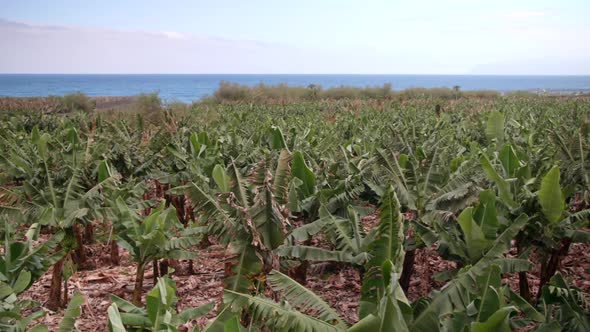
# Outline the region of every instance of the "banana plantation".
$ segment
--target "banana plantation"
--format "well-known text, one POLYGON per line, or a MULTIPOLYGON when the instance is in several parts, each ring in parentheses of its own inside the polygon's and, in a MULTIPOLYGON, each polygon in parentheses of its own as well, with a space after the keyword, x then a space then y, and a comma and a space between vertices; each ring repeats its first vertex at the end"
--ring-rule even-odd
POLYGON ((587 97, 506 96, 489 99, 466 97, 441 101, 430 97, 401 100, 322 100, 292 103, 242 103, 194 104, 185 113, 167 109, 146 113, 77 112, 58 114, 35 112, 0 113, 0 253, 0 331, 295 331, 373 332, 404 331, 590 331, 590 101, 587 97))

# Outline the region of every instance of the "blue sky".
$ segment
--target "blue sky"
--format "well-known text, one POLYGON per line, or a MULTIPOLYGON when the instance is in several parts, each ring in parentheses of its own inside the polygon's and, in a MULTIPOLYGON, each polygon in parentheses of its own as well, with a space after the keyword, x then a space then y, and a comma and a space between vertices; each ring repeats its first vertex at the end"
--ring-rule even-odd
POLYGON ((557 1, 502 0, 392 1, 377 0, 353 1, 229 1, 58 1, 0 0, 0 68, 0 72, 85 73, 326 73, 441 74, 590 74, 590 1, 573 0, 557 1))

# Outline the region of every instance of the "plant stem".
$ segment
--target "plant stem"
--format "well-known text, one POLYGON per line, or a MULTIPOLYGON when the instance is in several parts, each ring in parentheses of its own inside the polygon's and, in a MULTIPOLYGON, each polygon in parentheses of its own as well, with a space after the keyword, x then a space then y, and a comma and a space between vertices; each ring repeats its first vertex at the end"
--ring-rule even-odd
POLYGON ((153 284, 155 285, 157 284, 157 280, 160 275, 160 271, 159 267, 158 260, 154 259, 152 263, 153 275, 153 284))
POLYGON ((537 301, 541 298, 542 290, 543 286, 547 284, 556 272, 559 267, 562 258, 568 254, 572 240, 569 238, 565 238, 561 240, 561 244, 560 248, 552 250, 550 257, 546 260, 544 259, 541 263, 541 272, 539 286, 536 297, 537 301))
MULTIPOLYGON (((528 279, 528 275, 527 271, 522 271, 518 273, 519 277, 519 292, 521 297, 527 301, 530 302, 531 298, 530 285, 529 287, 528 279)), ((523 250, 522 245, 522 240, 519 235, 518 237, 517 235, 516 243, 517 251, 517 256, 521 254, 523 250)))
POLYGON ((143 288, 144 271, 145 267, 145 263, 139 263, 137 267, 137 271, 136 272, 134 290, 133 289, 132 300, 133 304, 138 305, 136 306, 141 306, 141 300, 143 288))
POLYGON ((75 258, 76 263, 80 269, 83 269, 87 267, 87 263, 86 250, 85 252, 83 237, 82 232, 80 229, 81 226, 78 224, 74 224, 73 226, 73 230, 76 241, 75 258))
POLYGON ((64 258, 61 258, 53 267, 51 283, 48 300, 46 304, 47 308, 53 311, 57 311, 61 306, 62 293, 61 295, 62 288, 62 282, 61 284, 62 277, 62 273, 64 262, 64 258))
POLYGON ((409 288, 412 275, 414 271, 414 267, 416 252, 417 249, 413 249, 407 251, 404 258, 402 272, 400 279, 400 285, 405 293, 407 294, 409 288))
POLYGON ((117 242, 112 239, 111 240, 110 246, 111 251, 110 256, 112 265, 118 266, 120 263, 120 261, 119 250, 117 242))
POLYGON ((94 225, 90 222, 85 225, 84 236, 84 243, 88 244, 92 244, 94 241, 94 225))

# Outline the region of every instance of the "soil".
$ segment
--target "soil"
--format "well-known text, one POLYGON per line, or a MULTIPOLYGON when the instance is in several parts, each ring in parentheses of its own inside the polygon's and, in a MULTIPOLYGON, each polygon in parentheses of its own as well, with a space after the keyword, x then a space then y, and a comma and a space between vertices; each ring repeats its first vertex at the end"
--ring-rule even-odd
MULTIPOLYGON (((109 248, 105 244, 88 246, 90 253, 89 259, 95 260, 99 268, 94 270, 78 271, 71 277, 68 283, 68 289, 70 296, 76 291, 81 292, 86 298, 86 303, 82 308, 82 315, 77 321, 77 326, 80 331, 108 331, 108 325, 107 310, 111 303, 110 296, 113 294, 130 301, 134 284, 135 264, 129 260, 129 255, 121 249, 121 261, 119 266, 112 266, 109 261, 110 253, 109 248)), ((218 245, 213 245, 205 249, 199 250, 199 257, 193 261, 195 274, 191 275, 184 275, 184 269, 189 265, 185 262, 181 262, 181 268, 173 277, 177 287, 178 302, 177 307, 179 311, 187 308, 199 306, 210 302, 221 303, 223 291, 223 284, 224 248, 218 245)), ((32 287, 23 294, 24 299, 32 299, 44 304, 47 300, 51 276, 51 268, 41 279, 34 283, 32 287)), ((63 316, 63 310, 56 312, 50 312, 40 321, 46 324, 50 331, 56 331, 63 316)), ((153 286, 153 277, 152 266, 146 269, 144 284, 144 296, 153 286)), ((210 318, 215 317, 216 308, 213 312, 194 323, 202 327, 206 325, 210 318)))
MULTIPOLYGON (((76 325, 80 331, 108 331, 107 309, 111 303, 110 299, 111 293, 130 301, 134 280, 135 264, 129 260, 128 254, 122 249, 120 266, 110 266, 110 246, 103 244, 89 245, 89 259, 94 261, 96 269, 76 272, 68 282, 70 298, 74 291, 80 291, 87 299, 76 325)), ((198 250, 198 258, 194 260, 194 275, 186 275, 187 262, 181 262, 179 269, 173 276, 177 286, 178 310, 202 305, 213 301, 219 306, 222 299, 225 252, 222 246, 213 244, 206 248, 198 250)), ((361 281, 359 273, 354 267, 338 267, 334 269, 325 269, 322 262, 310 266, 307 272, 307 286, 331 305, 349 324, 358 321, 358 308, 361 281)), ((415 269, 407 296, 411 301, 426 296, 434 289, 440 289, 445 283, 434 280, 434 276, 438 272, 457 267, 455 263, 441 259, 434 246, 418 250, 416 257, 415 269)), ((558 270, 573 284, 586 293, 590 293, 590 267, 589 244, 573 244, 568 255, 558 270)), ((51 269, 22 296, 43 303, 47 300, 51 276, 51 269)), ((56 331, 63 315, 62 311, 48 313, 42 320, 48 327, 50 331, 56 331)), ((539 281, 539 266, 529 273, 529 282, 532 288, 532 294, 536 294, 539 281)), ((153 287, 153 275, 151 265, 147 270, 144 283, 144 294, 153 287)), ((508 283, 513 290, 518 291, 518 274, 504 275, 504 281, 508 283)), ((191 323, 203 327, 214 317, 219 307, 216 307, 209 315, 191 323)), ((362 219, 367 228, 374 226, 376 217, 372 215, 362 219)))

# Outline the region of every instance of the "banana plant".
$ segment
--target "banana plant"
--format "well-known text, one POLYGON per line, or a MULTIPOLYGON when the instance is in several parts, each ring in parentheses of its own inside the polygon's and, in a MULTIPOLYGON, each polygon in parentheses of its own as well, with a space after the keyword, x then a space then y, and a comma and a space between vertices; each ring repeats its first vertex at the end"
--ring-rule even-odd
POLYGON ((445 321, 444 326, 448 331, 458 331, 467 330, 475 332, 482 331, 512 331, 511 318, 518 310, 516 306, 507 304, 510 294, 510 290, 508 286, 502 287, 501 280, 501 268, 497 265, 491 265, 488 269, 487 273, 478 278, 479 288, 476 293, 471 295, 471 301, 464 311, 457 311, 452 314, 452 318, 445 321))
POLYGON ((587 119, 574 131, 569 130, 563 125, 559 125, 552 121, 552 125, 557 129, 551 129, 550 132, 554 142, 561 150, 562 169, 564 184, 568 186, 572 186, 575 193, 573 198, 575 201, 572 207, 577 211, 581 210, 590 206, 590 123, 587 119))
POLYGON ((147 184, 143 181, 137 181, 130 179, 126 181, 119 181, 120 176, 116 170, 104 163, 104 167, 99 168, 99 179, 105 176, 112 177, 116 180, 109 184, 104 186, 103 193, 105 197, 104 202, 104 207, 102 215, 104 220, 108 220, 111 223, 108 235, 108 243, 110 246, 110 256, 112 265, 119 265, 120 261, 119 251, 119 247, 117 243, 118 234, 125 231, 124 223, 129 220, 129 210, 121 207, 126 206, 132 211, 145 211, 154 205, 155 200, 144 200, 144 196, 147 190, 147 184), (122 200, 125 204, 118 204, 118 200, 122 200))
MULTIPOLYGON (((590 213, 588 209, 571 212, 566 203, 567 190, 562 189, 560 185, 560 171, 558 166, 554 166, 541 178, 542 173, 538 176, 532 176, 533 171, 537 173, 541 170, 531 169, 531 162, 525 153, 518 153, 511 144, 504 144, 499 153, 495 153, 496 166, 485 153, 480 157, 480 162, 489 179, 494 183, 498 194, 498 202, 505 207, 504 218, 510 221, 517 217, 519 213, 526 213, 531 216, 531 222, 516 238, 518 253, 525 256, 531 246, 541 248, 541 286, 535 298, 540 298, 542 287, 553 275, 559 266, 560 258, 566 255, 572 242, 588 242, 590 238, 587 232, 581 230, 588 225, 587 219, 590 213)), ((519 276, 520 295, 528 300, 532 300, 526 271, 520 271, 519 276)))
POLYGON ((268 283, 275 292, 284 294, 284 301, 277 303, 261 294, 255 296, 247 293, 238 292, 226 289, 224 295, 224 302, 230 312, 238 313, 244 310, 255 318, 247 328, 251 331, 258 331, 265 327, 272 330, 285 331, 345 331, 347 325, 337 312, 318 296, 283 273, 273 270, 268 275, 268 283), (307 312, 315 313, 308 316, 307 312))
POLYGON ((538 199, 541 210, 539 221, 542 229, 540 241, 542 251, 541 260, 541 272, 539 288, 537 299, 541 297, 543 286, 553 277, 560 265, 561 259, 566 256, 572 243, 579 242, 590 243, 590 232, 584 230, 590 223, 590 209, 575 212, 571 212, 566 203, 563 191, 560 185, 560 171, 558 166, 555 166, 542 178, 538 194, 538 199))
POLYGON ((227 171, 220 165, 215 167, 211 176, 216 183, 215 198, 205 189, 194 183, 179 189, 185 190, 201 217, 202 222, 207 222, 209 226, 208 234, 217 235, 221 243, 228 246, 228 252, 235 256, 226 265, 226 285, 230 290, 247 292, 255 289, 254 280, 267 273, 278 264, 278 257, 274 250, 284 242, 286 228, 288 224, 288 212, 286 208, 290 170, 291 153, 282 149, 274 168, 271 157, 259 162, 250 178, 250 183, 246 182, 236 164, 232 162, 227 171))
POLYGON ((495 239, 490 247, 484 254, 475 264, 466 266, 460 270, 458 274, 443 287, 439 292, 435 292, 431 298, 420 301, 420 310, 415 310, 412 321, 407 325, 411 331, 438 331, 442 330, 442 323, 439 317, 449 317, 453 312, 467 310, 469 305, 472 293, 480 293, 482 284, 478 281, 489 272, 490 266, 495 265, 502 266, 506 260, 505 254, 510 248, 513 237, 525 226, 529 219, 526 215, 522 215, 509 226, 495 239))
POLYGON ((10 191, 20 195, 21 208, 26 217, 28 223, 52 227, 65 234, 58 247, 65 251, 65 256, 54 264, 52 280, 47 307, 54 310, 67 303, 67 292, 64 292, 62 300, 61 281, 65 282, 74 271, 76 262, 83 263, 85 255, 79 225, 92 221, 95 210, 99 209, 102 200, 100 188, 109 178, 98 181, 94 178, 90 179, 86 178, 86 168, 99 167, 90 156, 92 138, 87 138, 85 145, 74 127, 68 126, 62 136, 54 139, 47 133, 41 133, 37 128, 33 128, 30 138, 30 144, 34 145, 34 154, 24 157, 17 148, 11 150, 12 154, 2 159, 22 178, 21 184, 10 191), (34 171, 26 170, 33 166, 34 171), (18 165, 27 165, 24 168, 18 165), (73 256, 77 256, 75 262, 73 256))
MULTIPOLYGON (((511 127, 506 127, 504 114, 497 112, 492 112, 487 119, 486 128, 486 135, 490 145, 490 151, 484 151, 479 158, 480 164, 490 182, 494 184, 493 188, 498 194, 498 202, 505 212, 501 216, 507 221, 503 223, 509 223, 523 213, 532 216, 532 221, 540 213, 537 200, 536 187, 538 183, 537 179, 547 167, 546 163, 542 162, 543 157, 534 157, 548 152, 535 147, 532 133, 522 138, 519 146, 515 138, 505 135, 505 131, 511 127), (514 139, 514 143, 508 142, 514 139)), ((516 245, 519 256, 525 257, 529 254, 529 249, 540 235, 541 229, 537 223, 532 222, 516 237, 516 245)), ((526 271, 520 271, 519 276, 520 295, 528 301, 532 299, 526 271)), ((522 129, 522 125, 517 123, 516 127, 522 129)))
POLYGON ((195 257, 194 253, 187 250, 199 242, 200 238, 195 235, 192 229, 185 229, 181 232, 177 231, 183 228, 177 218, 174 207, 165 208, 165 202, 161 202, 160 206, 152 211, 145 219, 141 220, 137 213, 128 207, 122 198, 118 198, 117 205, 121 217, 120 221, 125 229, 117 234, 119 245, 127 250, 137 265, 132 301, 136 305, 141 304, 141 300, 143 288, 144 272, 147 265, 155 259, 167 258, 178 259, 189 259, 195 257))
MULTIPOLYGON (((497 258, 464 269, 458 277, 447 284, 443 291, 436 293, 429 299, 420 299, 411 305, 399 287, 397 269, 390 260, 385 260, 379 272, 381 276, 379 296, 372 312, 349 328, 337 312, 318 296, 284 274, 273 270, 268 276, 269 282, 274 291, 283 295, 281 301, 277 302, 261 294, 257 296, 226 290, 223 301, 229 305, 210 324, 205 330, 210 332, 225 331, 228 325, 235 324, 236 331, 243 329, 249 331, 262 331, 266 329, 284 331, 384 332, 395 331, 474 331, 510 331, 514 328, 524 326, 531 322, 536 322, 542 326, 550 321, 506 286, 501 285, 501 267, 493 263, 497 258), (235 316, 244 310, 255 319, 243 328, 235 316), (515 314, 522 313, 521 318, 515 314)), ((498 253, 506 250, 505 243, 489 252, 489 258, 497 257, 498 253)), ((509 234, 504 234, 503 241, 515 231, 511 230, 509 234)))
MULTIPOLYGON (((0 281, 0 327, 2 331, 13 332, 49 332, 47 326, 41 323, 34 325, 29 328, 29 325, 35 324, 37 320, 41 318, 46 314, 46 310, 39 310, 39 305, 36 301, 18 299, 19 289, 10 287, 0 281)), ((78 331, 75 323, 77 319, 81 314, 81 307, 85 302, 85 298, 81 293, 76 292, 71 299, 66 308, 58 329, 59 332, 69 332, 78 331)))
MULTIPOLYGON (((381 197, 380 214, 380 221, 372 240, 368 246, 369 260, 365 265, 366 274, 364 275, 361 290, 361 296, 359 308, 359 317, 362 319, 374 312, 385 290, 383 286, 383 280, 389 277, 389 272, 386 276, 382 274, 383 265, 387 262, 391 262, 397 268, 393 271, 397 277, 401 272, 401 269, 404 259, 405 252, 403 246, 404 230, 404 226, 400 210, 400 204, 392 186, 391 185, 381 197)), ((403 290, 400 288, 395 287, 391 291, 396 291, 396 296, 407 303, 403 290)), ((397 284, 397 280, 392 282, 397 284)))
POLYGON ((351 264, 361 267, 369 260, 368 247, 374 236, 374 232, 366 234, 360 222, 359 214, 350 204, 347 208, 347 219, 332 215, 324 206, 320 208, 320 218, 312 223, 305 224, 291 231, 287 235, 286 243, 277 248, 278 255, 282 257, 295 258, 299 260, 315 262, 320 261, 330 261, 351 264), (332 242, 334 250, 320 248, 308 245, 300 244, 310 240, 314 235, 321 234, 325 234, 332 242))
MULTIPOLYGON (((281 302, 276 302, 262 295, 255 296, 226 290, 224 296, 224 301, 230 304, 227 310, 238 312, 244 310, 256 318, 247 328, 248 331, 262 331, 266 328, 275 331, 307 331, 318 332, 329 331, 333 332, 396 331, 408 331, 404 315, 411 311, 411 307, 396 297, 399 292, 398 278, 391 261, 386 261, 383 265, 380 274, 384 276, 382 283, 383 289, 376 312, 368 316, 351 327, 339 316, 337 312, 318 296, 281 272, 273 270, 268 276, 271 287, 278 293, 285 294, 281 302)), ((210 327, 221 326, 216 319, 206 331, 224 331, 210 327)), ((225 315, 229 317, 226 322, 231 320, 232 315, 225 315)))
MULTIPOLYGON (((458 217, 457 222, 453 221, 438 220, 434 225, 439 241, 439 246, 438 250, 442 257, 449 260, 456 261, 459 267, 476 264, 490 248, 493 245, 494 241, 506 227, 500 224, 500 218, 496 204, 496 198, 493 192, 489 190, 485 190, 480 193, 479 202, 476 206, 464 209, 458 217)), ((503 273, 509 273, 527 271, 532 267, 527 259, 519 258, 505 258, 501 266, 503 273)), ((440 279, 447 279, 459 270, 459 268, 454 270, 447 270, 436 276, 440 279)))
POLYGON ((138 122, 135 126, 123 120, 119 120, 112 122, 106 122, 104 131, 99 136, 101 140, 107 142, 107 149, 104 157, 122 175, 122 181, 126 181, 131 178, 137 178, 144 179, 154 169, 156 161, 161 157, 161 146, 151 149, 149 144, 156 134, 153 134, 146 129, 138 122))
POLYGON ((543 287, 541 298, 544 310, 545 320, 538 327, 538 331, 572 331, 580 332, 590 330, 590 304, 581 290, 568 284, 562 275, 558 273, 551 278, 550 282, 543 287))
MULTIPOLYGON (((166 148, 165 154, 160 163, 158 171, 152 173, 152 177, 156 178, 158 182, 165 184, 171 187, 176 187, 184 185, 190 181, 196 182, 201 184, 206 183, 210 180, 205 174, 211 174, 214 167, 219 161, 219 156, 218 147, 211 142, 206 132, 203 132, 198 135, 192 132, 187 138, 183 136, 179 137, 174 137, 175 141, 171 142, 166 148)), ((170 199, 170 203, 176 207, 181 221, 184 224, 188 223, 190 218, 184 214, 185 208, 184 192, 182 195, 174 195, 170 199)))
POLYGON ((462 154, 451 161, 454 169, 443 167, 443 159, 445 155, 439 146, 440 141, 429 145, 431 152, 427 153, 425 148, 421 146, 414 149, 410 147, 405 148, 410 154, 401 153, 397 155, 387 150, 377 150, 377 163, 376 178, 368 183, 372 190, 381 195, 384 191, 383 185, 379 184, 385 178, 387 183, 392 183, 401 204, 401 209, 405 210, 408 221, 406 238, 404 244, 406 251, 400 282, 402 289, 408 290, 411 277, 413 273, 416 250, 427 245, 431 245, 437 240, 432 228, 435 220, 445 219, 453 219, 458 212, 475 200, 478 191, 479 173, 468 161, 463 161, 462 154))
MULTIPOLYGON (((181 327, 193 320, 208 314, 214 307, 214 301, 198 307, 186 309, 177 313, 176 306, 178 300, 176 294, 176 284, 167 276, 158 279, 156 284, 152 290, 146 294, 146 304, 145 308, 136 306, 132 303, 114 295, 111 296, 112 305, 108 308, 109 327, 109 331, 114 332, 141 331, 164 331, 175 332, 179 331, 181 327)), ((190 331, 195 332, 199 331, 198 327, 194 326, 190 331)))
POLYGON ((46 311, 38 310, 39 305, 36 301, 19 299, 19 295, 27 289, 51 267, 63 257, 65 253, 61 250, 55 251, 55 249, 63 238, 63 232, 58 232, 47 240, 37 244, 33 243, 38 239, 39 224, 33 224, 25 234, 25 239, 17 239, 13 227, 5 219, 4 230, 3 253, 0 259, 0 326, 2 330, 18 332, 23 331, 48 331, 44 325, 39 324, 27 330, 30 324, 45 315, 46 311))
MULTIPOLYGON (((50 267, 40 254, 46 254, 59 240, 59 235, 54 236, 57 241, 49 241, 36 247, 32 245, 32 240, 35 235, 38 225, 33 225, 27 233, 27 242, 16 241, 14 232, 10 224, 5 219, 4 234, 4 249, 3 254, 0 258, 0 328, 7 331, 25 331, 30 324, 45 315, 44 310, 36 310, 39 304, 30 300, 22 300, 18 298, 20 294, 30 287, 32 283, 36 280, 50 267)), ((32 331, 47 331, 45 325, 39 324, 31 328, 32 331)))
POLYGON ((30 226, 23 239, 17 238, 14 228, 7 220, 5 220, 3 232, 4 232, 3 253, 0 257, 0 281, 15 289, 15 293, 19 293, 29 288, 33 282, 39 279, 45 272, 65 255, 63 250, 54 251, 62 240, 64 236, 63 232, 57 232, 47 240, 37 243, 40 224, 34 224, 30 226))
POLYGON ((405 316, 411 313, 412 309, 399 285, 399 278, 395 268, 391 260, 385 260, 381 269, 380 274, 382 277, 380 286, 381 290, 378 300, 374 307, 372 312, 367 315, 349 329, 348 332, 375 332, 398 331, 409 331, 405 316))
POLYGON ((560 273, 556 273, 546 285, 542 289, 542 295, 540 299, 540 305, 534 307, 522 297, 508 289, 509 297, 511 301, 521 313, 521 318, 511 320, 513 328, 522 328, 534 326, 532 331, 548 331, 552 332, 565 331, 587 331, 590 327, 590 307, 587 299, 581 290, 576 287, 570 285, 560 273))

